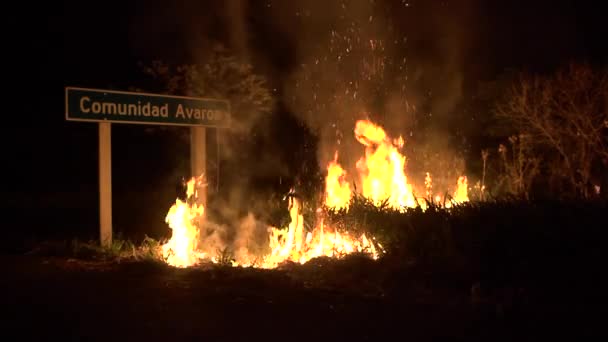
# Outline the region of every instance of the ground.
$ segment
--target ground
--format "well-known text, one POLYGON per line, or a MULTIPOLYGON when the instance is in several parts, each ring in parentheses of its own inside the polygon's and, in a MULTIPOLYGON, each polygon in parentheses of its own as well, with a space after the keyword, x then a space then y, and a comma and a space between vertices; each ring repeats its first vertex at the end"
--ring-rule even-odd
POLYGON ((446 275, 424 274, 420 271, 391 268, 381 261, 373 261, 358 257, 342 261, 320 259, 303 266, 286 265, 277 270, 260 270, 204 265, 189 269, 177 269, 152 261, 79 260, 62 257, 7 255, 0 258, 4 274, 0 291, 5 298, 2 306, 9 317, 4 322, 9 333, 22 339, 54 339, 83 341, 154 340, 249 341, 253 340, 318 341, 436 340, 442 338, 453 340, 533 340, 570 333, 579 338, 594 333, 593 326, 574 326, 572 318, 578 314, 575 305, 584 306, 589 297, 581 296, 579 301, 553 300, 530 287, 496 291, 484 291, 464 277, 457 278, 446 275))

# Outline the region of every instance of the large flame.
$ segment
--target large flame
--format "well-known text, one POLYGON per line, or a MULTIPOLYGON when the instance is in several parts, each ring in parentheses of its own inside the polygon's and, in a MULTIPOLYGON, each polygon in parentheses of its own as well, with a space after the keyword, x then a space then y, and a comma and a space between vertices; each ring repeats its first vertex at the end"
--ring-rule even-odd
POLYGON ((365 151, 365 156, 360 159, 356 165, 360 173, 362 186, 362 195, 378 204, 387 201, 388 205, 394 208, 401 209, 407 207, 417 207, 417 202, 413 194, 413 190, 405 174, 405 168, 406 158, 397 149, 403 145, 403 140, 401 136, 393 143, 382 128, 367 120, 360 120, 356 122, 355 136, 359 142, 366 146, 365 151))
POLYGON ((467 178, 466 176, 462 176, 458 178, 457 187, 453 197, 454 201, 460 203, 467 202, 469 201, 468 194, 468 185, 467 178))
MULTIPOLYGON (((436 205, 443 205, 448 209, 451 205, 451 201, 444 202, 441 195, 433 195, 432 178, 430 172, 426 172, 424 186, 419 192, 423 197, 417 198, 414 193, 414 189, 405 172, 406 158, 399 150, 404 146, 404 139, 400 136, 396 139, 391 139, 386 133, 384 129, 368 120, 358 120, 354 131, 356 139, 365 147, 365 155, 358 160, 356 164, 361 184, 362 196, 377 204, 385 203, 389 206, 401 211, 419 206, 422 210, 426 210, 428 205, 426 201, 434 201, 436 205)), ((326 181, 326 206, 335 209, 348 208, 352 193, 348 183, 345 179, 346 173, 337 160, 337 151, 334 160, 329 163, 326 181)), ((461 176, 458 180, 452 201, 459 203, 468 201, 466 176, 461 176)))
POLYGON ((334 160, 330 162, 327 168, 326 187, 326 198, 325 203, 327 207, 335 209, 347 209, 350 200, 352 196, 352 194, 349 183, 345 179, 346 175, 346 171, 341 167, 337 160, 338 158, 338 154, 336 151, 334 160))
POLYGON ((172 236, 170 240, 162 246, 162 253, 164 258, 168 264, 178 267, 185 267, 195 265, 203 255, 198 251, 199 235, 200 232, 197 224, 203 217, 205 211, 203 205, 197 202, 198 198, 195 186, 197 182, 201 182, 199 178, 192 178, 187 184, 187 200, 185 203, 178 198, 175 203, 170 209, 166 217, 166 221, 172 230, 172 236))
POLYGON ((275 267, 281 263, 287 261, 295 262, 303 264, 313 258, 322 256, 333 257, 339 257, 356 252, 363 252, 368 253, 372 258, 376 259, 379 255, 375 245, 363 234, 358 238, 352 237, 346 232, 340 232, 336 230, 330 229, 324 225, 322 221, 312 232, 306 232, 304 228, 304 222, 302 214, 300 212, 300 205, 297 199, 290 197, 289 201, 291 222, 287 230, 272 228, 270 232, 270 242, 271 252, 264 260, 262 267, 267 268, 271 268, 275 267))
MULTIPOLYGON (((253 266, 263 268, 274 268, 287 261, 303 264, 313 258, 322 256, 339 257, 356 252, 368 253, 374 259, 378 258, 379 254, 376 245, 364 233, 358 238, 353 237, 346 232, 342 232, 326 227, 322 222, 310 232, 305 231, 303 216, 300 211, 300 203, 295 197, 289 197, 289 204, 291 221, 287 229, 269 228, 269 242, 270 253, 259 260, 255 260, 248 255, 239 260, 233 260, 232 265, 253 266)), ((200 230, 198 226, 204 218, 204 207, 197 203, 195 184, 200 183, 200 178, 192 178, 188 183, 188 199, 185 203, 178 198, 167 214, 166 220, 172 230, 172 238, 162 246, 162 254, 168 264, 178 267, 186 267, 195 265, 207 256, 201 250, 206 241, 200 239, 200 230)), ((214 262, 218 261, 217 257, 211 256, 210 260, 214 262)))
MULTIPOLYGON (((368 238, 365 234, 355 237, 344 231, 339 231, 325 225, 321 218, 319 224, 310 231, 306 230, 298 199, 292 196, 288 198, 291 221, 287 229, 269 228, 268 244, 269 252, 264 256, 256 260, 248 253, 238 253, 237 260, 231 261, 233 265, 252 266, 266 268, 273 268, 287 261, 298 263, 304 263, 316 257, 341 257, 350 253, 361 252, 369 254, 374 259, 378 258, 382 247, 372 238, 368 238)), ((404 141, 402 137, 391 139, 381 127, 367 120, 358 120, 354 131, 356 139, 365 146, 365 155, 357 161, 356 166, 359 173, 362 195, 376 203, 384 203, 399 210, 420 206, 424 210, 428 207, 424 199, 417 199, 405 173, 406 159, 398 150, 403 147, 404 141)), ((204 220, 205 208, 198 202, 197 188, 202 185, 202 177, 195 177, 187 183, 187 202, 177 199, 166 216, 166 221, 172 230, 172 237, 162 248, 162 253, 167 263, 181 268, 194 265, 207 256, 201 252, 211 242, 201 240, 200 227, 204 220)), ((325 205, 330 208, 348 210, 353 193, 347 180, 347 173, 338 162, 337 151, 333 159, 328 165, 325 192, 325 205)), ((451 200, 456 203, 468 201, 466 176, 460 176, 451 200)), ((421 193, 429 200, 433 200, 432 181, 431 174, 427 171, 421 193)), ((441 205, 442 199, 440 195, 434 198, 437 205, 441 205)), ((217 258, 211 256, 210 261, 218 262, 217 258)), ((451 207, 450 201, 445 203, 445 207, 451 207)))

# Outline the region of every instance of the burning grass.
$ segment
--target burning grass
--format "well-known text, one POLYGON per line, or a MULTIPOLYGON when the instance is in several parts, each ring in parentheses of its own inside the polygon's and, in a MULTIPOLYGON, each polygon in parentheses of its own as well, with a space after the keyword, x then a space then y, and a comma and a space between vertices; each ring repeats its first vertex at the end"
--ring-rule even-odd
POLYGON ((66 241, 41 245, 30 254, 58 259, 74 259, 79 262, 64 263, 64 267, 99 270, 127 267, 131 270, 152 269, 154 274, 167 272, 183 277, 195 272, 208 281, 243 285, 242 279, 247 279, 254 283, 273 283, 280 280, 285 287, 297 285, 302 288, 384 298, 416 297, 435 301, 443 294, 470 296, 474 305, 488 305, 493 310, 504 310, 520 292, 541 296, 549 303, 554 303, 567 290, 599 287, 603 274, 602 264, 606 234, 604 224, 608 202, 520 201, 508 200, 461 204, 449 208, 432 206, 424 210, 420 208, 403 212, 387 206, 378 206, 361 196, 354 196, 347 210, 326 210, 323 216, 327 223, 337 227, 350 226, 353 234, 372 234, 384 247, 385 252, 375 261, 366 253, 351 253, 339 258, 327 256, 313 257, 303 264, 287 260, 268 270, 252 267, 233 267, 233 255, 227 250, 216 251, 215 260, 202 260, 193 267, 183 268, 168 267, 162 255, 162 246, 168 242, 148 238, 137 245, 124 240, 116 240, 110 248, 103 249, 93 242, 66 241))
MULTIPOLYGON (((206 219, 204 207, 199 203, 197 193, 204 184, 201 178, 192 178, 187 185, 187 200, 178 199, 167 213, 166 221, 172 230, 172 237, 166 241, 158 241, 148 238, 138 245, 117 238, 108 249, 101 249, 93 244, 70 242, 63 246, 73 256, 121 260, 153 260, 179 267, 189 267, 209 263, 221 266, 238 266, 250 268, 278 268, 293 264, 302 264, 359 255, 374 260, 392 259, 405 264, 448 265, 452 268, 467 268, 469 272, 484 270, 486 262, 519 263, 540 251, 545 251, 555 235, 570 234, 574 236, 581 233, 571 229, 576 225, 597 227, 590 217, 602 221, 602 204, 589 203, 590 213, 580 203, 504 201, 468 202, 466 177, 459 178, 452 195, 437 200, 431 191, 432 177, 427 173, 422 191, 427 197, 415 197, 409 178, 404 174, 405 158, 398 149, 404 140, 387 137, 382 128, 367 121, 360 121, 354 133, 365 147, 365 154, 358 162, 359 176, 364 186, 361 193, 350 188, 346 173, 335 158, 328 166, 324 202, 314 213, 314 219, 305 222, 301 201, 292 194, 287 197, 290 219, 285 227, 264 226, 267 230, 264 248, 254 253, 247 243, 231 244, 216 234, 214 223, 206 219), (574 221, 567 214, 573 210, 582 215, 574 221), (559 230, 567 222, 567 233, 559 230)), ((251 215, 241 223, 240 230, 260 224, 251 215)), ((236 240, 247 242, 252 234, 241 234, 236 240)), ((584 241, 591 245, 597 241, 584 241)))
MULTIPOLYGON (((325 219, 334 224, 344 223, 384 240, 386 252, 376 261, 365 254, 353 253, 339 259, 328 257, 313 258, 306 263, 286 262, 271 270, 248 267, 235 267, 207 262, 188 268, 169 267, 162 259, 134 258, 140 250, 123 240, 117 240, 115 246, 106 251, 104 262, 75 261, 62 258, 43 258, 44 262, 27 258, 5 258, 4 284, 11 312, 24 311, 20 316, 26 325, 59 317, 57 324, 63 324, 66 315, 88 309, 103 318, 119 316, 111 323, 134 322, 132 310, 117 310, 107 303, 119 302, 138 309, 135 321, 158 322, 159 303, 165 304, 166 316, 175 318, 165 336, 170 338, 184 329, 174 329, 172 325, 183 327, 185 321, 191 329, 200 329, 202 335, 219 324, 229 330, 220 331, 213 337, 224 338, 236 323, 257 329, 271 318, 268 329, 284 328, 280 337, 292 333, 294 320, 305 321, 333 332, 337 322, 343 322, 337 337, 361 338, 360 331, 351 329, 353 322, 362 325, 376 337, 390 338, 389 334, 379 335, 374 330, 380 326, 390 330, 391 336, 403 334, 403 326, 421 327, 420 336, 426 337, 439 326, 445 331, 445 321, 468 331, 462 335, 470 339, 473 328, 490 333, 483 340, 514 331, 514 327, 526 327, 525 332, 510 340, 533 336, 527 331, 532 327, 537 336, 553 329, 555 325, 571 327, 577 318, 583 323, 574 330, 599 332, 602 326, 595 312, 601 308, 598 300, 604 291, 605 215, 608 206, 607 202, 548 202, 498 201, 463 204, 450 208, 420 209, 403 212, 387 207, 379 207, 362 198, 350 202, 349 211, 328 211, 325 219), (216 312, 226 319, 203 325, 216 312), (33 309, 28 303, 40 303, 40 310, 33 309), (55 308, 52 315, 48 315, 47 307, 55 308), (66 314, 56 314, 57 310, 66 310, 66 314)), ((88 249, 98 250, 95 244, 66 241, 53 250, 56 257, 61 250, 70 258, 90 256, 88 249)), ((162 243, 147 239, 143 244, 158 252, 162 243)), ((268 330, 246 330, 237 339, 251 338, 251 332, 268 330)), ((99 321, 95 320, 86 326, 96 327, 99 321)), ((155 330, 149 336, 160 336, 155 330)))
MULTIPOLYGON (((305 263, 314 258, 321 257, 341 258, 352 253, 364 253, 377 260, 383 251, 382 244, 377 241, 375 235, 361 231, 354 225, 345 224, 346 221, 332 222, 326 220, 323 208, 319 208, 313 222, 306 223, 301 210, 302 202, 294 196, 288 196, 290 219, 288 227, 268 227, 267 252, 261 256, 252 254, 247 247, 240 246, 234 257, 222 254, 219 259, 212 255, 214 250, 220 249, 226 252, 227 244, 215 235, 209 238, 205 209, 199 201, 197 194, 204 183, 202 176, 193 178, 187 184, 187 198, 185 202, 178 199, 168 212, 166 220, 172 230, 172 238, 162 246, 162 256, 171 265, 178 267, 192 266, 204 259, 235 265, 274 268, 285 262, 305 263)), ((349 212, 353 201, 359 203, 362 198, 369 204, 382 210, 388 208, 401 213, 411 210, 434 210, 437 206, 448 207, 453 203, 431 193, 432 179, 430 173, 426 173, 423 186, 419 192, 427 195, 428 199, 416 197, 413 184, 406 174, 406 158, 400 151, 405 142, 401 136, 390 138, 382 127, 368 120, 358 120, 354 129, 354 135, 364 148, 364 154, 356 163, 361 191, 360 195, 351 189, 347 173, 338 161, 338 151, 327 167, 327 171, 324 204, 328 209, 349 212)), ((454 203, 468 202, 468 188, 466 176, 461 176, 456 183, 453 198, 454 203)))
MULTIPOLYGON (((196 190, 188 190, 188 203, 178 200, 168 213, 167 220, 174 233, 170 240, 161 245, 161 254, 168 264, 178 267, 186 267, 195 265, 204 260, 209 260, 214 263, 227 264, 238 266, 265 268, 275 268, 286 262, 294 262, 302 264, 314 258, 323 256, 338 258, 354 253, 365 253, 375 260, 379 257, 381 247, 364 234, 355 235, 345 229, 339 230, 323 224, 322 220, 312 231, 307 231, 304 226, 304 220, 299 200, 292 196, 288 198, 289 204, 290 222, 286 228, 267 227, 268 233, 268 252, 260 256, 249 252, 246 248, 238 254, 232 254, 227 246, 222 246, 213 241, 206 241, 201 237, 201 228, 207 227, 203 215, 204 211, 203 207, 197 204, 196 190)), ((196 179, 189 181, 188 189, 192 189, 196 179)))

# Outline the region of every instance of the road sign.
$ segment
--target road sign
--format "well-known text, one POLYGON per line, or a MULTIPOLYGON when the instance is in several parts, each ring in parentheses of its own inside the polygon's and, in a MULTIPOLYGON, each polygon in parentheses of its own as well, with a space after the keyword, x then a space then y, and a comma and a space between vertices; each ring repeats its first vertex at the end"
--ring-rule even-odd
POLYGON ((230 107, 229 102, 225 100, 154 94, 96 89, 65 87, 66 120, 77 121, 110 122, 144 124, 197 126, 218 127, 228 127, 230 122, 230 107))
MULTIPOLYGON (((225 100, 154 94, 108 90, 71 87, 65 87, 66 114, 66 121, 86 121, 98 123, 99 129, 98 136, 99 146, 99 197, 100 219, 100 241, 103 246, 110 246, 112 239, 111 134, 111 123, 119 123, 190 126, 191 136, 191 168, 192 176, 206 175, 206 127, 228 127, 230 123, 230 103, 225 100)), ((197 194, 200 204, 206 205, 206 188, 197 194)))

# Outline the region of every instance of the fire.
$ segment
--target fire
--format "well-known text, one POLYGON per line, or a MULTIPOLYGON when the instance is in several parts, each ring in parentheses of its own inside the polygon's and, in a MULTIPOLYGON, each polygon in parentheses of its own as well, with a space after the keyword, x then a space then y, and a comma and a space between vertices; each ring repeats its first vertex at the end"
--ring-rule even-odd
POLYGON ((360 120, 356 122, 355 136, 358 141, 365 146, 365 156, 360 159, 356 165, 360 173, 362 188, 362 195, 376 203, 380 203, 386 200, 391 207, 399 209, 417 206, 417 202, 413 194, 413 190, 405 174, 405 168, 406 158, 399 151, 397 147, 403 145, 403 138, 400 137, 394 141, 397 145, 393 144, 382 128, 367 120, 360 120))
POLYGON ((338 157, 337 151, 335 154, 334 160, 330 162, 327 168, 326 187, 326 198, 325 203, 327 207, 337 209, 347 209, 350 200, 352 196, 352 194, 349 183, 345 180, 346 172, 337 161, 338 157))
POLYGON ((460 203, 469 201, 468 194, 468 183, 467 178, 466 176, 462 176, 458 178, 457 187, 453 197, 455 202, 459 202, 460 203))
MULTIPOLYGON (((314 258, 323 256, 338 258, 351 253, 359 252, 366 253, 376 260, 382 250, 382 246, 364 234, 357 237, 325 225, 322 219, 311 231, 307 231, 299 202, 293 195, 289 200, 289 209, 291 221, 287 229, 268 227, 268 253, 256 260, 246 251, 239 250, 237 260, 230 262, 234 265, 274 268, 286 261, 303 264, 314 258)), ((362 195, 376 203, 386 202, 389 206, 403 211, 418 206, 426 211, 427 204, 424 199, 417 199, 405 173, 406 157, 398 151, 405 143, 402 137, 391 139, 383 128, 367 120, 358 120, 354 131, 356 139, 365 147, 365 155, 358 160, 356 164, 361 184, 362 195)), ((208 251, 214 244, 210 241, 201 240, 201 226, 204 222, 205 208, 198 201, 197 188, 202 186, 202 177, 194 177, 187 184, 187 198, 185 202, 178 199, 168 212, 166 220, 172 230, 172 238, 161 247, 162 254, 168 264, 179 267, 195 266, 203 257, 218 263, 214 256, 207 257, 202 251, 208 251)), ((328 165, 325 189, 325 205, 330 208, 348 210, 353 193, 347 179, 347 173, 338 162, 338 152, 328 165)), ((466 176, 460 176, 452 198, 455 204, 468 201, 466 176)), ((435 201, 437 205, 442 205, 442 197, 437 194, 434 198, 431 174, 427 171, 424 181, 424 188, 421 192, 430 201, 435 201)), ((451 205, 451 200, 443 204, 448 209, 451 205)))
MULTIPOLYGON (((462 176, 458 178, 457 185, 456 189, 452 197, 452 201, 449 201, 445 203, 445 208, 451 208, 452 202, 459 203, 469 202, 468 193, 468 182, 466 176, 462 176)), ((439 195, 438 197, 438 203, 440 200, 439 195)))
POLYGON ((270 242, 271 252, 264 260, 262 268, 273 268, 283 262, 288 261, 294 262, 302 264, 314 258, 323 256, 332 257, 339 257, 356 252, 367 252, 372 258, 377 259, 379 254, 374 244, 363 233, 358 239, 351 236, 346 232, 342 233, 336 230, 328 229, 322 222, 311 232, 305 232, 303 216, 300 212, 300 205, 296 198, 291 197, 289 201, 291 222, 287 230, 272 228, 270 232, 270 242))
POLYGON ((427 198, 432 198, 432 180, 431 176, 429 172, 426 172, 425 180, 425 184, 426 194, 427 198))
MULTIPOLYGON (((362 195, 377 204, 385 202, 391 207, 403 211, 409 208, 419 207, 423 210, 427 210, 427 201, 423 198, 417 198, 414 194, 414 187, 410 183, 405 172, 406 158, 399 150, 404 144, 404 139, 400 136, 394 140, 388 136, 383 128, 367 120, 358 120, 354 131, 356 139, 365 147, 365 155, 357 161, 356 165, 362 187, 362 195)), ((344 179, 346 173, 337 161, 337 151, 334 160, 329 163, 326 181, 326 205, 333 209, 347 208, 352 195, 350 188, 344 179)), ((443 200, 441 196, 437 194, 433 199, 433 184, 430 172, 426 172, 424 183, 424 190, 419 191, 430 201, 435 201, 435 205, 442 205, 443 200)), ((466 176, 462 176, 458 180, 453 200, 460 203, 468 201, 466 176)), ((445 207, 449 207, 451 203, 445 203, 445 207)))
MULTIPOLYGON (((378 247, 364 233, 358 238, 353 237, 346 232, 340 232, 327 227, 321 222, 312 232, 305 232, 303 216, 300 211, 300 202, 293 197, 289 197, 289 204, 291 221, 287 229, 269 228, 269 245, 270 251, 258 264, 250 258, 234 261, 232 265, 251 266, 263 268, 274 268, 284 262, 289 261, 302 264, 316 257, 326 256, 331 257, 339 257, 356 252, 368 253, 374 260, 379 257, 378 247)), ((187 185, 187 194, 188 200, 185 202, 178 199, 168 212, 166 220, 172 230, 172 238, 161 247, 162 254, 168 264, 178 267, 186 267, 198 264, 206 255, 201 251, 205 241, 200 241, 200 230, 198 225, 203 221, 205 211, 203 206, 197 203, 197 193, 195 186, 201 183, 199 178, 192 178, 187 185)), ((217 262, 216 257, 210 257, 211 262, 217 262)))
POLYGON ((161 247, 163 256, 168 264, 178 267, 187 267, 196 264, 203 255, 198 251, 199 235, 200 231, 197 222, 201 220, 205 211, 203 205, 197 203, 197 192, 194 185, 201 180, 193 177, 187 184, 187 202, 177 199, 175 203, 170 209, 165 219, 172 231, 172 236, 170 240, 161 247), (189 201, 194 203, 187 203, 189 201))

